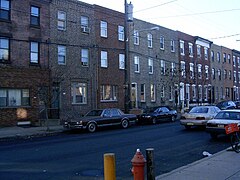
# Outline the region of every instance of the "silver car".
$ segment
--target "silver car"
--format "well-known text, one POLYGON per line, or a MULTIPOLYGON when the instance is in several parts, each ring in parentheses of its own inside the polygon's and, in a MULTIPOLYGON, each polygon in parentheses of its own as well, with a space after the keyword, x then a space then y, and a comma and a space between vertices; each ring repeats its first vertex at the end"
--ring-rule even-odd
POLYGON ((200 126, 205 127, 208 120, 213 119, 217 114, 217 113, 221 111, 218 107, 214 106, 196 106, 191 109, 189 113, 186 113, 182 114, 180 121, 180 124, 185 126, 186 129, 190 129, 193 126, 200 126))
POLYGON ((237 123, 239 127, 240 125, 240 111, 239 109, 236 109, 232 110, 223 110, 216 115, 214 119, 208 121, 206 127, 206 131, 210 134, 212 138, 218 138, 216 137, 220 134, 225 134, 226 136, 225 127, 226 126, 230 124, 235 123, 237 123))

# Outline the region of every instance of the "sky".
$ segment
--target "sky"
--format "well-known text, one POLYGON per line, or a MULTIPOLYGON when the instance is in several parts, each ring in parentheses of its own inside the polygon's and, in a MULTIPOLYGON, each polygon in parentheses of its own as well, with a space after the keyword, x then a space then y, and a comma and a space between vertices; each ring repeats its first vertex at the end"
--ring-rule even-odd
MULTIPOLYGON (((211 41, 215 44, 240 51, 240 0, 131 0, 132 5, 133 3, 133 17, 139 19, 149 22, 174 30, 178 30, 193 36, 199 36, 203 38, 211 41)), ((91 4, 96 4, 108 8, 116 10, 120 12, 124 12, 124 4, 125 0, 79 0, 91 4)), ((129 4, 130 0, 127 0, 129 4)))

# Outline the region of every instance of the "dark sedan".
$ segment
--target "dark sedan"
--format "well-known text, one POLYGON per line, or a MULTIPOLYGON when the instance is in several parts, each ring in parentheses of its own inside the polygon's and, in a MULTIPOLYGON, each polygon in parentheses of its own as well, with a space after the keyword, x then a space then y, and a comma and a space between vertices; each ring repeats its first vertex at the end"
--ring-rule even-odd
POLYGON ((97 110, 93 110, 88 113, 83 117, 77 118, 72 118, 65 121, 63 125, 65 129, 86 129, 90 132, 94 132, 96 131, 98 127, 108 126, 119 125, 123 128, 128 128, 131 123, 135 123, 136 119, 137 119, 136 115, 132 114, 127 114, 123 113, 120 109, 114 108, 109 108, 107 109, 97 110))
POLYGON ((153 112, 147 113, 142 114, 138 116, 138 123, 141 124, 147 123, 156 124, 157 122, 168 121, 175 121, 177 116, 177 111, 165 106, 160 107, 156 108, 153 112))

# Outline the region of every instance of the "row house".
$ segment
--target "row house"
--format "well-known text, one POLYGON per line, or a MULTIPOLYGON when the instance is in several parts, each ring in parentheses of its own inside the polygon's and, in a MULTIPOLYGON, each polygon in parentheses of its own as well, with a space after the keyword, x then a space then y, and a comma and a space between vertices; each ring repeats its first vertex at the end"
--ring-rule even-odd
POLYGON ((165 105, 173 107, 178 104, 178 92, 179 76, 178 49, 177 36, 175 31, 162 27, 158 25, 143 21, 135 18, 129 26, 129 46, 130 80, 131 83, 130 88, 130 94, 131 108, 148 108, 155 107, 161 105, 165 105))
POLYGON ((180 76, 179 83, 180 107, 181 109, 185 108, 189 108, 189 106, 193 106, 199 104, 207 104, 211 102, 211 93, 210 64, 210 49, 212 42, 203 38, 196 36, 192 36, 179 31, 177 31, 179 44, 179 50, 180 76))
POLYGON ((240 51, 236 50, 232 50, 232 57, 233 73, 233 99, 231 100, 239 101, 240 99, 240 51))
POLYGON ((42 1, 36 0, 22 0, 21 3, 17 0, 1 0, 0 3, 0 78, 0 126, 8 126, 20 124, 37 124, 39 117, 39 105, 46 103, 45 98, 43 94, 48 93, 50 79, 48 66, 49 62, 49 51, 47 43, 49 36, 49 0, 42 1))

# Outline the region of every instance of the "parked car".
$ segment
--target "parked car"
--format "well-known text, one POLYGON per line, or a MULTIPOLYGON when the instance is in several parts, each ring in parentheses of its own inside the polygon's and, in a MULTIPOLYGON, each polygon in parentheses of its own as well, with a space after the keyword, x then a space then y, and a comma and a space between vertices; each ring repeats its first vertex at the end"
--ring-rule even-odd
POLYGON ((170 108, 166 106, 160 106, 162 107, 155 108, 155 110, 151 112, 147 113, 144 113, 140 115, 138 115, 138 123, 141 124, 148 123, 152 124, 156 124, 157 122, 168 121, 175 121, 177 116, 177 111, 170 108))
POLYGON ((239 127, 240 125, 240 110, 236 109, 232 110, 223 110, 221 111, 216 115, 214 119, 208 121, 206 127, 206 131, 210 134, 212 138, 218 138, 216 137, 220 134, 225 134, 226 136, 225 127, 225 126, 230 124, 233 123, 237 123, 239 127))
POLYGON ((65 129, 86 129, 90 132, 94 132, 96 131, 98 127, 108 126, 119 125, 123 128, 128 128, 130 124, 135 123, 137 118, 136 115, 132 114, 127 114, 123 113, 120 109, 114 108, 108 108, 106 109, 98 110, 93 110, 89 112, 83 117, 75 118, 71 118, 65 121, 63 125, 65 129))
POLYGON ((185 126, 186 129, 190 129, 193 126, 197 126, 206 127, 206 124, 208 120, 213 119, 216 115, 217 113, 221 111, 218 107, 214 106, 198 106, 194 107, 187 113, 182 114, 180 120, 180 124, 185 126))
POLYGON ((236 109, 236 105, 233 101, 229 100, 230 101, 223 101, 216 104, 216 106, 222 110, 229 109, 236 109))
POLYGON ((234 101, 235 105, 236 103, 236 108, 239 109, 240 109, 240 101, 234 101))

